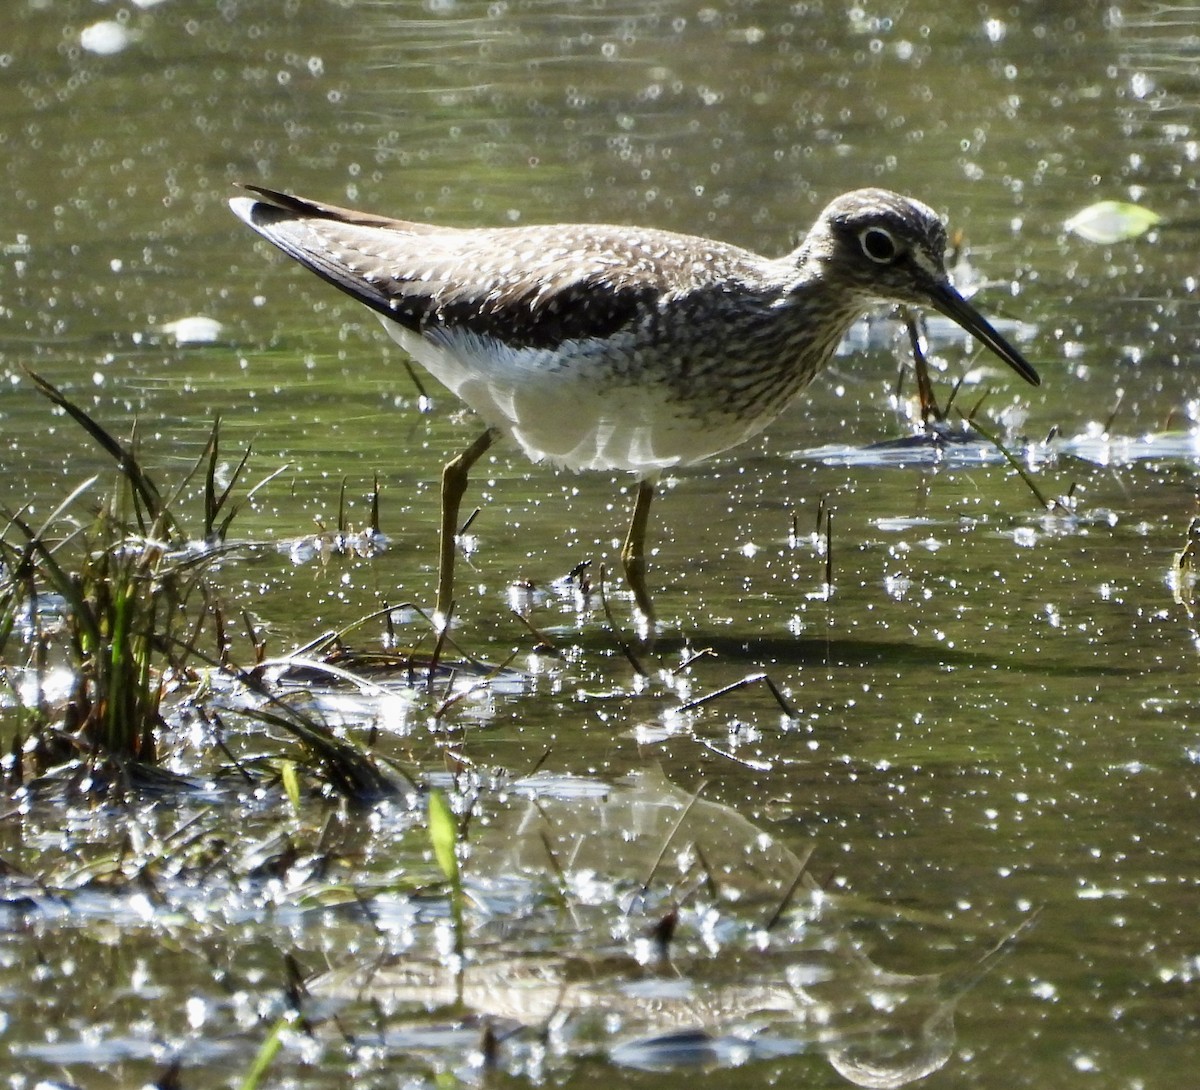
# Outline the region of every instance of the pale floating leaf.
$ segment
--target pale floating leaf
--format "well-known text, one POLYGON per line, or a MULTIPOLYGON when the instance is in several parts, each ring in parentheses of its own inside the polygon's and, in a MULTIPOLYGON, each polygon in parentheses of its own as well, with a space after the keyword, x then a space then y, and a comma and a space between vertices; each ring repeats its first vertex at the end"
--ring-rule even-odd
POLYGON ((122 52, 133 40, 134 34, 121 23, 114 20, 102 20, 83 29, 79 36, 79 43, 85 51, 99 55, 112 55, 122 52))
POLYGON ((1139 205, 1106 199, 1084 209, 1066 221, 1064 225, 1066 229, 1091 242, 1099 244, 1111 244, 1136 238, 1161 222, 1162 217, 1156 213, 1139 205))
POLYGON ((222 333, 223 325, 217 320, 205 316, 197 315, 183 318, 163 324, 160 328, 162 332, 174 338, 177 345, 182 347, 217 343, 222 333))

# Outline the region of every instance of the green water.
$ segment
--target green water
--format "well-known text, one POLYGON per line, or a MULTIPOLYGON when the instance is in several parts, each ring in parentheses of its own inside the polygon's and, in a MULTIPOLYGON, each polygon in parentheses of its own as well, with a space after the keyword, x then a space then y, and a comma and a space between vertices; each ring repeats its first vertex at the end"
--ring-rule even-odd
MULTIPOLYGON (((1200 1048, 1197 802, 1200 774, 1196 607, 1171 584, 1197 503, 1200 450, 1194 227, 1198 39, 1153 6, 719 3, 253 2, 13 3, 0 16, 0 505, 44 516, 105 458, 33 390, 21 367, 44 374, 120 434, 137 424, 146 461, 167 478, 186 472, 219 414, 230 462, 251 442, 254 480, 286 467, 239 515, 221 582, 268 627, 272 654, 392 603, 433 603, 439 469, 480 427, 430 381, 426 405, 371 316, 257 242, 224 205, 239 179, 384 212, 460 225, 575 220, 648 223, 783 253, 834 193, 872 183, 911 193, 945 212, 989 285, 975 297, 1043 373, 1035 392, 956 339, 933 344, 941 394, 970 369, 959 403, 982 411, 1051 497, 1074 491, 1069 509, 1048 514, 988 444, 904 458, 866 448, 912 430, 892 401, 904 336, 848 352, 760 439, 666 482, 652 522, 650 576, 664 631, 639 680, 599 607, 555 583, 584 560, 614 567, 632 496, 628 479, 557 474, 499 446, 477 469, 464 508, 481 507, 459 581, 459 629, 468 651, 515 671, 469 694, 443 724, 426 697, 335 709, 360 736, 375 722, 380 751, 428 771, 462 748, 476 770, 578 777, 588 788, 532 787, 588 828, 587 793, 651 771, 771 836, 841 900, 771 940, 775 967, 754 961, 755 940, 723 933, 704 950, 703 920, 685 915, 676 978, 746 996, 813 943, 839 959, 843 941, 899 974, 940 974, 970 963, 1037 911, 1001 961, 958 1002, 956 1036, 928 1087, 1176 1087, 1200 1048), (1064 219, 1099 198, 1136 199, 1167 218, 1161 230, 1105 248, 1064 233, 1064 219), (344 482, 349 522, 364 526, 376 473, 387 550, 373 557, 290 558, 290 547, 336 521, 344 482), (765 671, 798 711, 789 718, 762 682, 683 712, 680 703, 765 671), (163 325, 193 315, 223 324, 215 343, 179 346, 163 325), (822 496, 833 513, 833 590, 814 528, 822 496), (561 653, 541 656, 510 606, 526 602, 530 621, 561 653)), ((91 1086, 141 1085, 178 1055, 183 1086, 236 1085, 275 1018, 289 951, 309 970, 354 971, 360 959, 436 947, 425 932, 305 904, 288 881, 264 891, 156 875, 166 898, 95 889, 63 862, 127 841, 121 815, 82 812, 63 822, 15 794, 0 809, 0 1055, 13 1088, 56 1078, 91 1086), (37 889, 49 877, 82 893, 60 904, 37 889)), ((344 1008, 339 1029, 290 1039, 272 1071, 280 1086, 434 1086, 434 1079, 569 1085, 848 1085, 817 1034, 753 1053, 678 1055, 655 1069, 603 1045, 516 1052, 490 1075, 470 1063, 480 1030, 415 1019, 381 989, 344 1008)), ((620 1006, 638 975, 633 944, 607 917, 555 933, 528 892, 501 887, 473 927, 476 947, 512 956, 596 945, 597 994, 643 1036, 677 1027, 620 1006)), ((279 798, 136 806, 132 846, 195 820, 247 865, 277 849, 279 798)), ((397 804, 342 818, 337 843, 364 884, 429 867, 416 812, 397 804)), ((507 830, 520 800, 487 790, 481 827, 507 830)), ((826 1009, 845 1017, 877 992, 861 972, 826 1009)), ((328 813, 318 807, 288 827, 297 845, 314 852, 328 813)), ((641 880, 655 852, 642 845, 606 867, 641 880)), ((612 586, 614 619, 628 631, 631 603, 612 586)), ((438 981, 423 976, 424 1003, 439 1003, 438 981)), ((354 637, 377 647, 378 624, 354 637)))

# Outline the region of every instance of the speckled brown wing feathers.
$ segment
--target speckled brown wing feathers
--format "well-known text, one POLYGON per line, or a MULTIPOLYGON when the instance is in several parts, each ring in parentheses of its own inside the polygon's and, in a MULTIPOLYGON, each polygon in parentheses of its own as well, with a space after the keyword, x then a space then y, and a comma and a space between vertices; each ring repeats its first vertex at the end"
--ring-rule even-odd
POLYGON ((626 228, 539 226, 485 230, 459 230, 371 215, 249 186, 260 198, 245 219, 278 248, 327 281, 383 315, 418 333, 445 325, 504 340, 510 347, 552 349, 568 340, 608 337, 652 308, 666 295, 695 286, 696 269, 711 255, 691 250, 692 239, 663 232, 633 232, 626 228))

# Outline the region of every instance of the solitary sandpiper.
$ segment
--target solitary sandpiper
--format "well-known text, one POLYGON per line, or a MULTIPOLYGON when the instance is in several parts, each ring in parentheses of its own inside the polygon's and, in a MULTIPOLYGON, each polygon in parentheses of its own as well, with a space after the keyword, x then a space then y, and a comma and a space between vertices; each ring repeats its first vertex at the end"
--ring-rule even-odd
POLYGON ((438 611, 445 618, 451 610, 459 508, 470 468, 500 435, 512 438, 529 457, 573 469, 628 470, 640 481, 631 523, 621 554, 627 581, 652 631, 655 617, 645 578, 644 541, 656 479, 667 469, 696 463, 755 436, 788 406, 824 365, 854 321, 879 302, 932 306, 971 333, 1032 385, 1041 382, 1033 367, 952 287, 944 267, 946 232, 936 213, 918 201, 876 187, 846 193, 827 205, 797 249, 775 260, 724 242, 648 228, 579 224, 462 229, 391 219, 247 185, 256 196, 231 199, 236 215, 289 256, 378 313, 387 333, 483 419, 485 432, 443 469, 438 611))

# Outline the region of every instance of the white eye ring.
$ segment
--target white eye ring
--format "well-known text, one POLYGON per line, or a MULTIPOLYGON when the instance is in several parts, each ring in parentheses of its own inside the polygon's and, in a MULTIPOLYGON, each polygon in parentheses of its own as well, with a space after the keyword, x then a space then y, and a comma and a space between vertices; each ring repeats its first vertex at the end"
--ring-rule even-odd
POLYGON ((892 233, 884 228, 876 226, 872 226, 863 229, 858 236, 862 252, 872 261, 879 264, 889 264, 895 260, 899 252, 899 247, 892 233))

